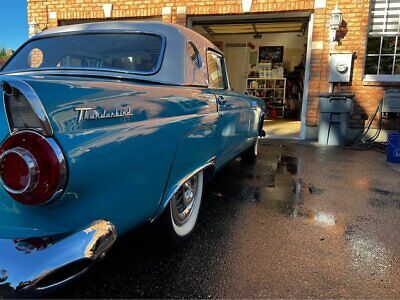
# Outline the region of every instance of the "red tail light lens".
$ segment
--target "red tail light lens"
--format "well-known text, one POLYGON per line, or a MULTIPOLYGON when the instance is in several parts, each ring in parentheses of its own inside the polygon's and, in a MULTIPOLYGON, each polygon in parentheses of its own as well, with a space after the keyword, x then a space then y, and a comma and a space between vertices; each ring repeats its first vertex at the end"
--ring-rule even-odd
POLYGON ((52 200, 63 191, 66 178, 66 164, 61 150, 54 140, 45 137, 38 133, 31 131, 20 131, 10 136, 2 145, 0 149, 0 179, 5 189, 10 195, 14 199, 22 203, 30 205, 34 205, 47 203, 52 200))
POLYGON ((38 169, 36 160, 28 150, 18 147, 6 150, 1 154, 0 159, 0 178, 3 180, 4 186, 9 192, 16 193, 22 193, 31 190, 36 186, 38 174, 38 169))

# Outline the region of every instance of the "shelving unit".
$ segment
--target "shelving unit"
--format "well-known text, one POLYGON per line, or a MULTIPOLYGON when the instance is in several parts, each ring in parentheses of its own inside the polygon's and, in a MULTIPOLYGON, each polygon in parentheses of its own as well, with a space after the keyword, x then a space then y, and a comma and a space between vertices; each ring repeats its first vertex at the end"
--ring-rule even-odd
POLYGON ((247 88, 248 94, 258 97, 264 100, 268 109, 273 110, 279 111, 280 113, 279 117, 283 117, 285 108, 286 84, 286 78, 247 78, 247 88))

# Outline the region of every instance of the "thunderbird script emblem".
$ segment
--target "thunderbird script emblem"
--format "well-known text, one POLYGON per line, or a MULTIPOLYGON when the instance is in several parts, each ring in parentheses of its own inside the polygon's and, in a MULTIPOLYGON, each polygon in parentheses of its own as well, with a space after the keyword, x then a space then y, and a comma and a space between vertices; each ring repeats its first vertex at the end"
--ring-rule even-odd
POLYGON ((75 111, 79 111, 77 123, 81 123, 82 121, 91 120, 106 119, 115 118, 128 117, 133 115, 130 108, 126 110, 122 109, 108 110, 105 109, 100 112, 98 110, 91 108, 75 108, 75 111))

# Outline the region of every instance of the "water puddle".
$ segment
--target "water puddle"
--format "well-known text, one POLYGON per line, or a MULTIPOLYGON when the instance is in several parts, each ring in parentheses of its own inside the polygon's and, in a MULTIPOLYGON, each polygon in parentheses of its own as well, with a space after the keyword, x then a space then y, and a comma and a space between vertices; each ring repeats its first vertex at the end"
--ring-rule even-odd
POLYGON ((323 194, 324 191, 323 190, 313 186, 309 186, 308 188, 308 192, 311 194, 315 195, 319 195, 323 194))
POLYGON ((266 205, 268 209, 279 213, 286 216, 292 216, 296 217, 300 215, 301 199, 301 191, 302 185, 299 176, 300 167, 299 160, 295 157, 287 154, 283 154, 279 156, 277 161, 272 168, 272 173, 264 177, 264 179, 261 187, 256 189, 254 193, 254 198, 258 201, 263 201, 266 205))
MULTIPOLYGON (((381 276, 388 273, 392 263, 393 255, 383 242, 361 226, 349 226, 344 217, 322 210, 309 210, 302 202, 310 196, 311 201, 320 201, 326 191, 301 180, 302 169, 302 161, 294 155, 289 154, 290 150, 282 149, 284 153, 276 157, 276 161, 269 165, 268 172, 254 176, 254 180, 259 180, 263 184, 258 184, 256 188, 246 190, 247 198, 256 203, 265 207, 266 211, 292 218, 299 218, 307 220, 307 224, 323 228, 319 238, 321 242, 328 238, 344 239, 352 267, 365 276, 381 276)), ((390 190, 382 188, 370 188, 370 181, 359 181, 358 186, 371 190, 374 194, 370 204, 374 207, 395 206, 400 208, 400 195, 390 190)), ((336 174, 332 174, 329 178, 343 180, 341 170, 337 170, 336 174)), ((368 220, 356 219, 357 223, 369 222, 368 220)))
POLYGON ((334 226, 336 223, 336 218, 332 215, 328 213, 324 212, 317 212, 314 216, 315 223, 316 222, 324 226, 334 226))
POLYGON ((377 208, 393 207, 398 208, 400 209, 400 194, 392 191, 380 188, 371 188, 371 191, 374 192, 375 196, 371 198, 369 202, 372 207, 377 208))
POLYGON ((371 190, 374 192, 383 196, 395 195, 395 192, 379 188, 372 188, 371 190))
MULTIPOLYGON (((306 195, 312 195, 317 196, 323 194, 323 190, 311 185, 304 184, 300 176, 301 172, 301 161, 296 157, 286 153, 279 156, 271 175, 266 177, 267 179, 259 189, 253 190, 252 196, 247 199, 255 199, 251 202, 260 202, 265 203, 267 209, 288 217, 299 218, 304 218, 309 220, 314 223, 324 227, 339 225, 334 215, 322 211, 318 212, 313 212, 303 208, 303 197, 306 195)), ((248 191, 243 192, 248 193, 248 191)))
POLYGON ((277 164, 277 171, 280 172, 284 173, 286 172, 292 175, 297 175, 298 169, 298 159, 295 157, 288 155, 285 154, 281 155, 279 160, 277 164))

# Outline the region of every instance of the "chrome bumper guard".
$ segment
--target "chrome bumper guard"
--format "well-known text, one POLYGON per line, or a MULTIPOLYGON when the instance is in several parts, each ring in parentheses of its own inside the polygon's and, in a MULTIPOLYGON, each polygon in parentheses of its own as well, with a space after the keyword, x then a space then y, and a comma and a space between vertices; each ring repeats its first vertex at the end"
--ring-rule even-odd
POLYGON ((18 293, 25 294, 23 293, 34 294, 49 291, 72 280, 85 272, 95 261, 104 256, 116 240, 116 231, 113 225, 109 222, 103 220, 99 220, 92 223, 79 231, 68 234, 63 234, 52 236, 36 238, 16 239, 0 239, 0 296, 18 293))

